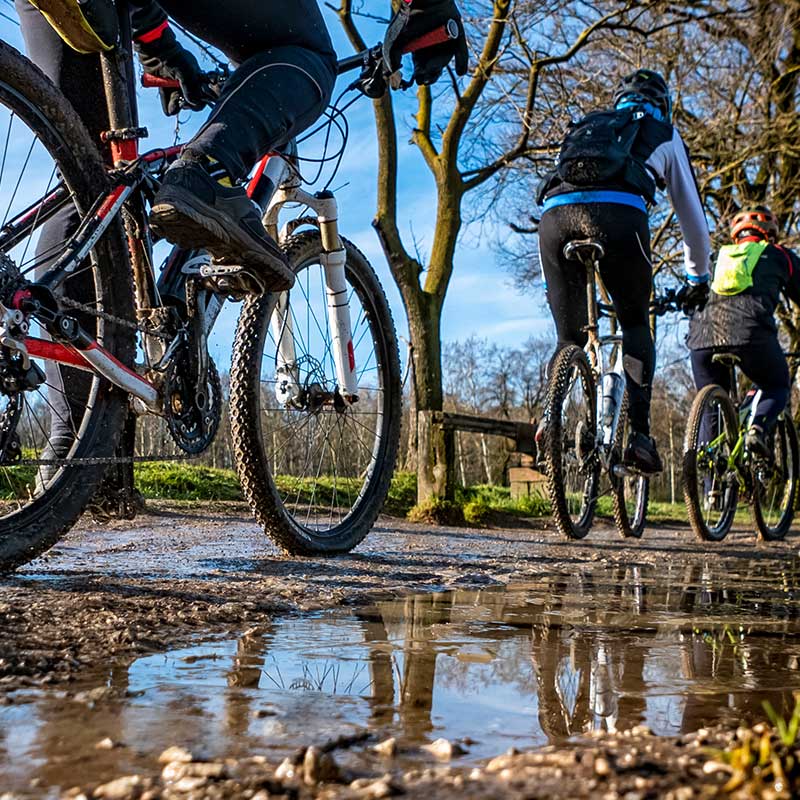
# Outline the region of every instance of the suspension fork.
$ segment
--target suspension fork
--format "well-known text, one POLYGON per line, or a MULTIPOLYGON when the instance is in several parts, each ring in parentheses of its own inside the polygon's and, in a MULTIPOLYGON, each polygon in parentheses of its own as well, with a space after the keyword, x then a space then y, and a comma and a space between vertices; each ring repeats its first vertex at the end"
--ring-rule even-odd
POLYGON ((319 221, 323 250, 321 259, 325 274, 327 308, 330 328, 332 332, 332 348, 340 394, 347 403, 357 401, 357 380, 355 356, 352 335, 347 280, 345 270, 346 252, 338 234, 338 206, 334 195, 329 191, 318 193, 320 201, 319 221))
MULTIPOLYGON (((319 259, 324 271, 326 292, 326 306, 329 328, 331 332, 331 352, 334 363, 339 394, 347 404, 357 401, 357 373, 352 335, 346 269, 346 252, 338 235, 338 206, 333 194, 326 191, 313 196, 313 206, 318 215, 323 251, 319 259)), ((277 394, 280 402, 287 402, 300 393, 301 388, 298 372, 289 292, 279 294, 270 322, 272 335, 277 343, 277 359, 276 368, 277 394)))

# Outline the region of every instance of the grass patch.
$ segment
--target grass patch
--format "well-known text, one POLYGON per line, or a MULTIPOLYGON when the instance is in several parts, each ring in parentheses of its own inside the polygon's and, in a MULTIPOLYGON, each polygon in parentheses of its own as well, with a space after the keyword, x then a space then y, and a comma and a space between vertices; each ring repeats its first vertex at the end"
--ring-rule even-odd
POLYGON ((243 499, 237 476, 232 470, 169 462, 140 463, 134 466, 135 484, 145 497, 150 499, 227 501, 243 499))

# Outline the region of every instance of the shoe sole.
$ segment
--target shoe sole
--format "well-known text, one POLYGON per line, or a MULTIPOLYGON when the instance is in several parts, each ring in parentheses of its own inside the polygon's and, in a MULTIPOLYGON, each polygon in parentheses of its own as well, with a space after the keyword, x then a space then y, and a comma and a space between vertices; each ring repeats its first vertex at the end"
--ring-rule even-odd
POLYGON ((149 218, 152 229, 158 234, 184 249, 206 249, 214 259, 224 264, 241 264, 241 269, 255 271, 260 284, 264 285, 265 291, 278 292, 289 290, 294 284, 295 276, 284 260, 244 233, 238 225, 231 225, 230 218, 194 197, 189 198, 185 194, 173 192, 167 187, 162 192, 158 203, 152 207, 149 218))

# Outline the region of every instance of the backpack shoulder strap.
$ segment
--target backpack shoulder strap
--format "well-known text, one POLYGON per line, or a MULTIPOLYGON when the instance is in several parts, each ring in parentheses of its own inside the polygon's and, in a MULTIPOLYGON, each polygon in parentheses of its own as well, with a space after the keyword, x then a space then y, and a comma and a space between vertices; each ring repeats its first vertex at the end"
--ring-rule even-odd
POLYGON ((793 275, 794 271, 794 267, 792 259, 787 249, 782 246, 778 244, 773 245, 783 254, 786 259, 788 267, 789 275, 790 279, 793 275))

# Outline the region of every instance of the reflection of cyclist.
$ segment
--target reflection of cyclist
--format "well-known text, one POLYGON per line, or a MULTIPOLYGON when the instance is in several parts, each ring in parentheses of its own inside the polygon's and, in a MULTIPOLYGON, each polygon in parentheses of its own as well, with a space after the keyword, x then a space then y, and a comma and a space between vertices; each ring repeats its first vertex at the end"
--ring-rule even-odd
MULTIPOLYGON (((255 284, 274 290, 288 289, 295 279, 280 249, 263 230, 259 212, 240 185, 259 158, 308 128, 326 109, 336 78, 336 57, 316 0, 191 0, 131 0, 134 41, 146 73, 179 81, 187 106, 198 110, 210 102, 196 59, 177 42, 167 22, 167 14, 197 36, 220 48, 236 66, 209 118, 167 173, 152 206, 151 223, 159 233, 182 246, 207 249, 216 260, 229 265, 244 265, 256 278, 255 284)), ((29 55, 67 95, 95 136, 108 127, 97 58, 70 52, 40 15, 23 0, 16 0, 29 55)), ((458 21, 458 38, 414 53, 415 77, 419 83, 434 83, 455 55, 457 72, 464 74, 467 64, 466 42, 454 0, 404 0, 389 30, 390 57, 398 66, 403 45, 453 19, 458 21)), ((30 0, 50 12, 49 17, 58 25, 57 7, 63 17, 79 15, 83 28, 96 28, 101 49, 113 9, 112 0, 30 0)), ((176 91, 164 90, 161 101, 167 113, 177 113, 181 105, 176 91)))
POLYGON ((688 339, 695 382, 698 389, 710 384, 717 384, 730 391, 728 366, 712 361, 716 352, 731 352, 739 358, 742 371, 755 385, 751 398, 759 388, 762 394, 746 442, 751 450, 765 456, 769 455, 768 436, 789 397, 790 379, 788 368, 778 338, 774 314, 781 292, 785 292, 792 301, 800 305, 800 258, 793 252, 777 244, 779 230, 777 218, 766 206, 749 206, 737 213, 731 223, 732 243, 721 248, 715 269, 709 302, 703 311, 695 313, 691 319, 688 339))
POLYGON ((606 254, 600 263, 601 278, 610 293, 622 329, 624 360, 632 432, 624 456, 626 463, 648 474, 663 469, 653 440, 649 435, 649 410, 655 355, 648 317, 652 278, 647 208, 658 187, 667 189, 683 233, 687 280, 697 288, 690 289, 687 302, 702 300, 710 248, 708 230, 689 158, 680 136, 670 123, 671 105, 669 90, 661 74, 641 69, 622 80, 614 95, 614 110, 594 112, 572 127, 562 145, 557 168, 545 178, 538 195, 544 211, 539 228, 539 247, 550 307, 556 323, 559 347, 573 343, 583 346, 586 341, 585 273, 578 263, 566 260, 562 249, 569 240, 594 239, 602 245, 606 254))

